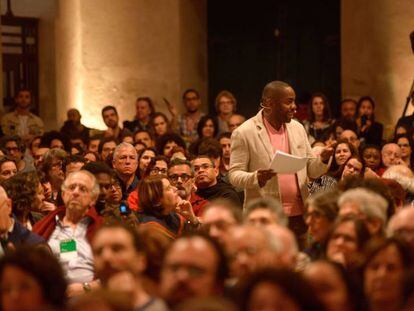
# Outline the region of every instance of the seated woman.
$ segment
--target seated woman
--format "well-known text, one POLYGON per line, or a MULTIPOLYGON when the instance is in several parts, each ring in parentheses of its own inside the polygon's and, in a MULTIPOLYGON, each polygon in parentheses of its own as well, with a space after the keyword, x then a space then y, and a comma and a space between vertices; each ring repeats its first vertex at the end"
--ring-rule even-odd
POLYGON ((321 93, 314 93, 309 102, 309 120, 305 121, 304 124, 305 130, 307 131, 310 143, 316 140, 320 140, 324 135, 331 127, 333 123, 333 119, 331 118, 331 114, 328 101, 325 95, 321 93))
POLYGON ((375 121, 375 103, 373 99, 368 96, 364 96, 359 99, 357 106, 357 117, 356 122, 358 129, 357 133, 360 140, 367 144, 373 144, 379 146, 382 144, 383 126, 381 123, 375 121))
POLYGON ((395 138, 393 142, 397 144, 401 149, 401 159, 403 160, 404 164, 410 168, 414 168, 414 156, 413 149, 414 151, 413 141, 409 136, 408 134, 400 134, 395 137, 395 138))
POLYGON ((361 156, 363 163, 365 167, 370 169, 374 172, 377 173, 377 172, 381 166, 381 149, 379 146, 367 144, 362 147, 361 152, 361 156))
POLYGON ((45 198, 43 188, 35 172, 29 172, 27 173, 20 173, 3 182, 3 186, 8 196, 12 202, 12 212, 19 222, 28 229, 31 230, 33 225, 43 217, 42 211, 43 201, 45 198))
POLYGON ((340 264, 347 268, 354 268, 358 263, 358 256, 362 249, 365 243, 369 240, 370 236, 368 229, 363 221, 354 217, 348 216, 337 219, 327 239, 325 255, 327 259, 340 264))
POLYGON ((308 254, 312 261, 323 257, 323 246, 334 222, 338 214, 338 208, 337 201, 340 193, 336 190, 331 190, 318 193, 311 197, 309 197, 305 204, 306 210, 304 218, 308 228, 308 232, 312 241, 309 248, 305 249, 305 253, 308 254))
POLYGON ((364 249, 365 261, 362 268, 362 272, 365 296, 367 304, 367 310, 409 310, 402 307, 403 303, 403 280, 406 273, 412 266, 412 255, 410 250, 407 245, 403 244, 400 240, 394 238, 382 239, 371 240, 364 249))
POLYGON ((185 231, 197 228, 200 224, 197 218, 194 214, 191 204, 187 201, 181 200, 178 195, 175 187, 171 185, 167 177, 162 175, 149 176, 139 182, 138 187, 139 206, 142 212, 139 213, 139 218, 140 226, 150 227, 159 232, 169 239, 173 240, 180 236, 185 231))
POLYGON ((309 185, 309 192, 311 195, 318 192, 331 189, 335 187, 340 178, 341 178, 345 162, 352 156, 357 156, 357 150, 348 141, 344 140, 339 140, 337 144, 334 149, 334 157, 328 172, 320 177, 312 181, 309 185))
POLYGON ((157 138, 163 135, 173 133, 173 131, 170 122, 165 114, 161 112, 155 112, 152 117, 149 123, 150 128, 155 138, 157 138))

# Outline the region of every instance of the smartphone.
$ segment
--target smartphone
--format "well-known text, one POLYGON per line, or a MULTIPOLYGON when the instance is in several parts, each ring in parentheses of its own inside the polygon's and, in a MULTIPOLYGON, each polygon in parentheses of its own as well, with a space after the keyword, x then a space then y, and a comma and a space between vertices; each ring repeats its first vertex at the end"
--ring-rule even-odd
POLYGON ((122 216, 127 216, 131 214, 131 211, 127 203, 128 202, 122 201, 124 202, 121 202, 119 207, 119 211, 122 216))

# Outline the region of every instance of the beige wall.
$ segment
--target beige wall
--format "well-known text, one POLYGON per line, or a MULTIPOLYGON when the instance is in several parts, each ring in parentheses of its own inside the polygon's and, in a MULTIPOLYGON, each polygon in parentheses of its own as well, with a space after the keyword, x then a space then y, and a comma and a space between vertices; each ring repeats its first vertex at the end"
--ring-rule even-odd
POLYGON ((384 123, 388 135, 393 129, 394 124, 401 115, 414 75, 414 56, 410 46, 409 35, 414 29, 414 1, 410 0, 341 0, 341 34, 342 40, 341 44, 342 64, 342 96, 357 98, 364 95, 372 95, 377 103, 377 118, 384 123))
POLYGON ((207 90, 207 55, 206 2, 197 0, 133 0, 59 0, 58 17, 56 21, 56 79, 57 87, 58 123, 64 122, 66 109, 77 107, 83 115, 83 121, 86 125, 99 128, 104 128, 100 115, 101 108, 107 104, 115 105, 118 109, 121 120, 133 118, 135 112, 134 103, 137 96, 149 96, 155 100, 157 110, 167 111, 161 97, 165 97, 181 106, 181 93, 185 88, 194 87, 200 90, 205 101, 207 90))

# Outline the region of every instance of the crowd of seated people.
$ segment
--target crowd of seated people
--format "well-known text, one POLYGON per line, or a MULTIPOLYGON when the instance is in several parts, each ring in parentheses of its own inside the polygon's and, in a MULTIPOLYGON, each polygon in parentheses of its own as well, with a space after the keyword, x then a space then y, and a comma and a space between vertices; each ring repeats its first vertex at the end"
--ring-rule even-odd
POLYGON ((409 310, 414 308, 414 154, 413 125, 409 117, 400 119, 391 140, 384 139, 382 124, 375 120, 375 102, 370 96, 363 96, 357 101, 346 99, 340 103, 340 117, 334 120, 328 98, 321 92, 310 97, 308 117, 303 123, 316 156, 324 146, 332 146, 333 152, 327 173, 308 182, 309 193, 303 217, 308 230, 304 239, 289 229, 289 220, 278 200, 265 196, 245 203, 244 189, 234 187, 229 181, 232 134, 247 118, 237 113, 237 98, 229 91, 220 91, 215 100, 215 115, 202 112, 200 94, 194 89, 185 90, 182 99, 185 113, 179 114, 177 105, 164 99, 169 115, 156 111, 157 105, 148 96, 136 99, 134 119, 121 122, 115 106, 103 106, 101 117, 106 127, 103 131, 90 128, 81 123, 81 113, 76 109, 67 110, 67 119, 59 130, 45 132, 43 121, 30 112, 31 92, 23 88, 16 97, 16 109, 1 120, 3 135, 0 139, 0 267, 1 310, 7 310, 198 310, 409 310))

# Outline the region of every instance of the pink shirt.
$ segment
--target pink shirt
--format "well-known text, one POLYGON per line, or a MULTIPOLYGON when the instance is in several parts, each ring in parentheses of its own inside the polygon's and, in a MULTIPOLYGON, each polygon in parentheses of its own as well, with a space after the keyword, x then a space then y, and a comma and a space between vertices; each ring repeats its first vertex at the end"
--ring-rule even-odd
MULTIPOLYGON (((297 216, 303 214, 303 202, 301 196, 296 174, 277 174, 278 181, 281 201, 284 211, 287 216, 297 216)), ((284 125, 278 130, 274 129, 270 123, 263 117, 266 129, 269 136, 272 147, 274 152, 278 151, 282 151, 286 153, 290 153, 290 150, 288 136, 285 125, 284 125)))

